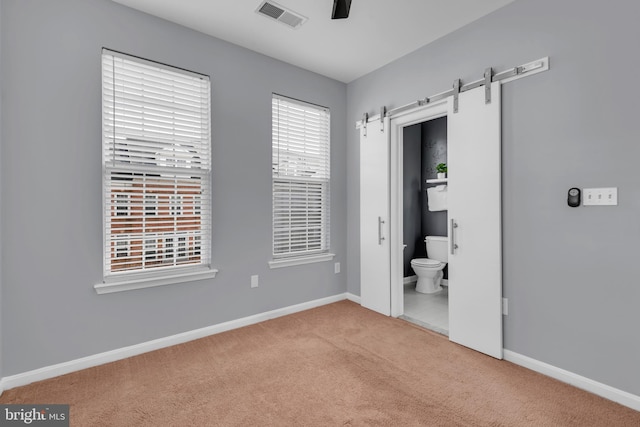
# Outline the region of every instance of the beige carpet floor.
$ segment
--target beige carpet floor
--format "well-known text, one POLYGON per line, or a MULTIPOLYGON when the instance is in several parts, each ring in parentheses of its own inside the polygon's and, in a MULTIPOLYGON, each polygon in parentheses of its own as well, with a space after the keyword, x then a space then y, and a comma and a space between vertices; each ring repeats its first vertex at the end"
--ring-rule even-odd
POLYGON ((640 413, 505 361, 499 361, 450 342, 444 337, 401 320, 382 316, 347 300, 123 360, 6 391, 0 398, 0 403, 62 403, 71 404, 71 426, 477 426, 640 426, 640 413))

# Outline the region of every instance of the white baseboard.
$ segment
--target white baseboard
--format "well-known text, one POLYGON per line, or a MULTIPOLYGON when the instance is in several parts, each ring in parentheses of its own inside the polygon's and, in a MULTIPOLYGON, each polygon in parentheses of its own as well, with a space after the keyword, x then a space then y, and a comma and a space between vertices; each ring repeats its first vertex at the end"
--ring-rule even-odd
POLYGON ((346 299, 347 299, 358 304, 361 304, 361 297, 357 295, 350 293, 347 292, 346 295, 346 299))
POLYGON ((404 277, 403 279, 403 285, 409 284, 417 282, 417 275, 415 275, 413 276, 404 277))
POLYGON ((5 377, 0 380, 0 395, 5 390, 52 378, 84 369, 116 361, 148 352, 175 345, 223 332, 231 330, 302 311, 347 299, 359 302, 359 297, 348 293, 343 293, 332 296, 278 309, 214 325, 138 344, 85 357, 5 377))
MULTIPOLYGON (((0 394, 5 390, 52 378, 69 373, 119 360, 223 332, 332 303, 347 299, 360 305, 360 296, 349 293, 343 293, 332 296, 270 311, 162 338, 61 363, 6 377, 0 379, 0 394)), ((503 358, 508 361, 572 385, 636 410, 640 412, 640 397, 545 363, 505 349, 503 358)))
MULTIPOLYGON (((403 285, 411 284, 417 282, 418 278, 417 275, 413 275, 415 276, 411 276, 405 277, 403 279, 403 285)), ((448 279, 442 279, 441 282, 442 286, 447 286, 448 288, 448 279)))
POLYGON ((574 386, 605 398, 640 412, 640 396, 635 395, 562 369, 517 353, 504 349, 503 356, 505 360, 574 386))

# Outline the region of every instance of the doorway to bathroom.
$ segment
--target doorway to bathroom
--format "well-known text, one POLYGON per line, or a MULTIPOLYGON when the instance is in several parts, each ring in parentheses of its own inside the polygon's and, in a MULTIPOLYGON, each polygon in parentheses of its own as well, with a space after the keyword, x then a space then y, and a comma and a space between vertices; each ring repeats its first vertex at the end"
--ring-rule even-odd
POLYGON ((416 286, 418 275, 412 261, 419 263, 423 258, 436 260, 437 256, 426 250, 426 236, 447 237, 447 180, 445 172, 438 177, 437 165, 447 165, 447 116, 404 127, 403 132, 402 184, 403 190, 403 285, 404 309, 401 318, 447 336, 449 328, 448 266, 432 273, 435 277, 422 279, 434 283, 434 289, 426 290, 416 286))
POLYGON ((480 87, 389 116, 384 114, 363 120, 360 125, 360 243, 361 305, 385 315, 396 317, 404 315, 404 196, 403 179, 404 129, 410 126, 444 117, 447 121, 448 211, 447 220, 448 254, 448 335, 450 340, 497 358, 502 358, 501 207, 500 186, 501 182, 500 135, 500 83, 492 83, 489 89, 480 87))

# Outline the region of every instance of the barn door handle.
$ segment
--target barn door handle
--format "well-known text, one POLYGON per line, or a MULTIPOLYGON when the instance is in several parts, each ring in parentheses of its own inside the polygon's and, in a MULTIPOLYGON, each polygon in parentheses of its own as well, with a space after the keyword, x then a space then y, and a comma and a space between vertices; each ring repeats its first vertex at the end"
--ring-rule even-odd
POLYGON ((378 220, 378 235, 379 245, 382 245, 382 241, 386 239, 382 236, 382 224, 384 224, 385 223, 379 215, 378 220))
POLYGON ((450 241, 450 252, 452 255, 454 254, 456 249, 458 249, 458 245, 455 242, 455 230, 458 226, 454 219, 449 220, 451 224, 450 241))

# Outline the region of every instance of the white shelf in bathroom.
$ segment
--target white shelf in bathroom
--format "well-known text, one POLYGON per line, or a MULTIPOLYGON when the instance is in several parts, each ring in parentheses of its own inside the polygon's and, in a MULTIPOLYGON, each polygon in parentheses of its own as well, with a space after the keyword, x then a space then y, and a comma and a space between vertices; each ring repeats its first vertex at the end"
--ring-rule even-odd
POLYGON ((431 184, 443 183, 447 183, 448 178, 443 178, 439 179, 428 179, 427 178, 426 183, 431 184))

